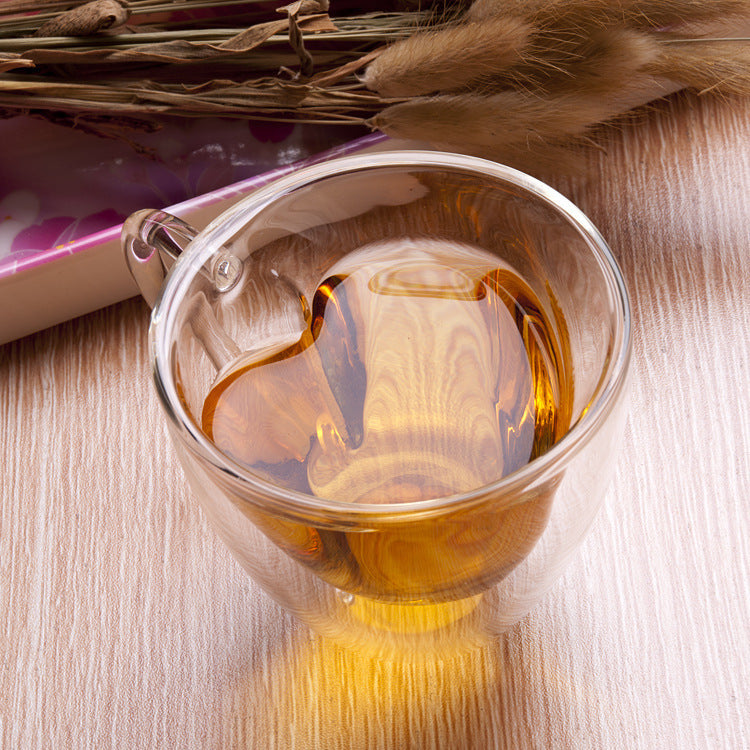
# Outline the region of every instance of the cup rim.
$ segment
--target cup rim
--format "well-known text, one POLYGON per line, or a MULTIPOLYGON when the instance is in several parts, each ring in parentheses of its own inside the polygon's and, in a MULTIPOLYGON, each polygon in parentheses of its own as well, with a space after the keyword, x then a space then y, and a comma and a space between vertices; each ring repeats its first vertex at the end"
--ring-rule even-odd
POLYGON ((447 152, 420 150, 391 150, 343 157, 308 166, 274 181, 243 198, 215 219, 195 237, 170 271, 152 310, 149 338, 152 373, 158 396, 171 424, 186 447, 223 474, 247 486, 256 502, 261 495, 263 505, 272 505, 282 512, 340 520, 373 517, 398 519, 408 515, 431 515, 471 504, 489 494, 507 497, 518 490, 535 485, 579 447, 591 439, 616 403, 626 384, 632 349, 632 327, 630 302, 623 275, 606 241, 590 219, 574 204, 555 189, 538 179, 510 167, 477 157, 447 152), (411 167, 454 170, 494 179, 525 190, 552 207, 579 232, 598 261, 617 308, 613 352, 602 370, 599 392, 573 426, 547 451, 506 476, 468 491, 431 499, 399 503, 368 504, 328 499, 274 485, 223 453, 210 441, 187 411, 179 397, 170 366, 170 344, 177 315, 173 301, 185 293, 194 276, 212 254, 253 218, 276 200, 300 188, 325 179, 371 169, 411 167))

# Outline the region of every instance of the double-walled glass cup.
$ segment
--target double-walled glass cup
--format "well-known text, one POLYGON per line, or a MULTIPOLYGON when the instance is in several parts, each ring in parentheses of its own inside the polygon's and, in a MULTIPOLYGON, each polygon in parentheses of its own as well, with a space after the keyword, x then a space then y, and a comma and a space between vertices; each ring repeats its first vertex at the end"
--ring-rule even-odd
POLYGON ((552 585, 583 538, 601 504, 623 430, 630 350, 630 311, 623 278, 605 242, 583 213, 551 188, 519 172, 488 161, 445 153, 402 151, 352 156, 308 167, 254 192, 199 232, 163 212, 145 210, 129 217, 122 238, 130 269, 153 310, 149 339, 154 379, 179 459, 206 515, 238 561, 267 594, 317 632, 355 647, 398 652, 457 648, 501 634, 524 615, 552 585), (230 414, 231 445, 219 440, 205 420, 222 395, 241 382, 253 391, 230 414), (258 363, 273 373, 279 362, 288 369, 268 387, 258 363))

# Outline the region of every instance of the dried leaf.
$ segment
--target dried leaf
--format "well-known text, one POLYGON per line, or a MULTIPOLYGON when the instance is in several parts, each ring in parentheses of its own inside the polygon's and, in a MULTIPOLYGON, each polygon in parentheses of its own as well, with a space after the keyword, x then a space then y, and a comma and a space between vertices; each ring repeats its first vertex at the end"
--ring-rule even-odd
POLYGON ((303 76, 308 77, 312 75, 313 69, 313 59, 309 52, 305 48, 302 32, 297 22, 296 16, 290 13, 288 17, 289 25, 289 40, 292 47, 295 51, 300 61, 300 71, 303 76))
POLYGON ((298 19, 298 24, 305 32, 318 34, 319 33, 331 33, 339 31, 339 28, 327 14, 319 14, 298 19))
POLYGON ((297 0, 288 5, 276 9, 277 12, 292 16, 309 15, 313 14, 326 13, 329 9, 329 0, 297 0))
POLYGON ((354 73, 374 60, 383 53, 386 47, 382 47, 336 68, 330 71, 325 71, 312 78, 310 83, 319 86, 325 86, 334 84, 354 73))
POLYGON ((24 55, 17 53, 0 53, 0 73, 21 68, 34 67, 34 63, 24 55))
POLYGON ((274 35, 286 31, 288 24, 288 18, 279 20, 263 23, 252 26, 236 35, 229 40, 220 44, 216 48, 212 45, 205 45, 213 49, 231 50, 238 52, 247 52, 258 47, 274 35))

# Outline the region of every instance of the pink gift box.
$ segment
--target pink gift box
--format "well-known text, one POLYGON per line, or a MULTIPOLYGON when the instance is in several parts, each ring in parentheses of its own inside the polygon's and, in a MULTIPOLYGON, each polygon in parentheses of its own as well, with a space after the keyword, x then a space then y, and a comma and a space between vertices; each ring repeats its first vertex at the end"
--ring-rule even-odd
POLYGON ((120 248, 121 221, 138 208, 164 208, 200 228, 250 191, 305 164, 361 150, 383 139, 378 134, 347 140, 361 133, 344 127, 261 123, 233 120, 205 119, 168 122, 157 132, 128 135, 136 145, 120 140, 109 140, 23 116, 0 121, 0 142, 4 147, 0 163, 0 344, 138 294, 126 268, 120 248))

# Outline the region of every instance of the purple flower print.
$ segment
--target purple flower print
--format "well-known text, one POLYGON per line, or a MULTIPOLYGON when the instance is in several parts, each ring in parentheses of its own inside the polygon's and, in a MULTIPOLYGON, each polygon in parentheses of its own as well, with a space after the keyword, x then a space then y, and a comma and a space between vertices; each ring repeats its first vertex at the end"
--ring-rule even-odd
POLYGON ((80 219, 68 216, 56 217, 51 217, 27 227, 18 233, 12 243, 10 249, 12 253, 28 251, 39 251, 64 245, 78 239, 121 223, 125 217, 119 214, 112 209, 106 209, 97 213, 86 216, 80 219))
POLYGON ((30 225, 37 218, 39 211, 39 200, 33 192, 26 190, 15 190, 4 196, 0 201, 0 259, 8 256, 12 251, 18 234, 30 225))

